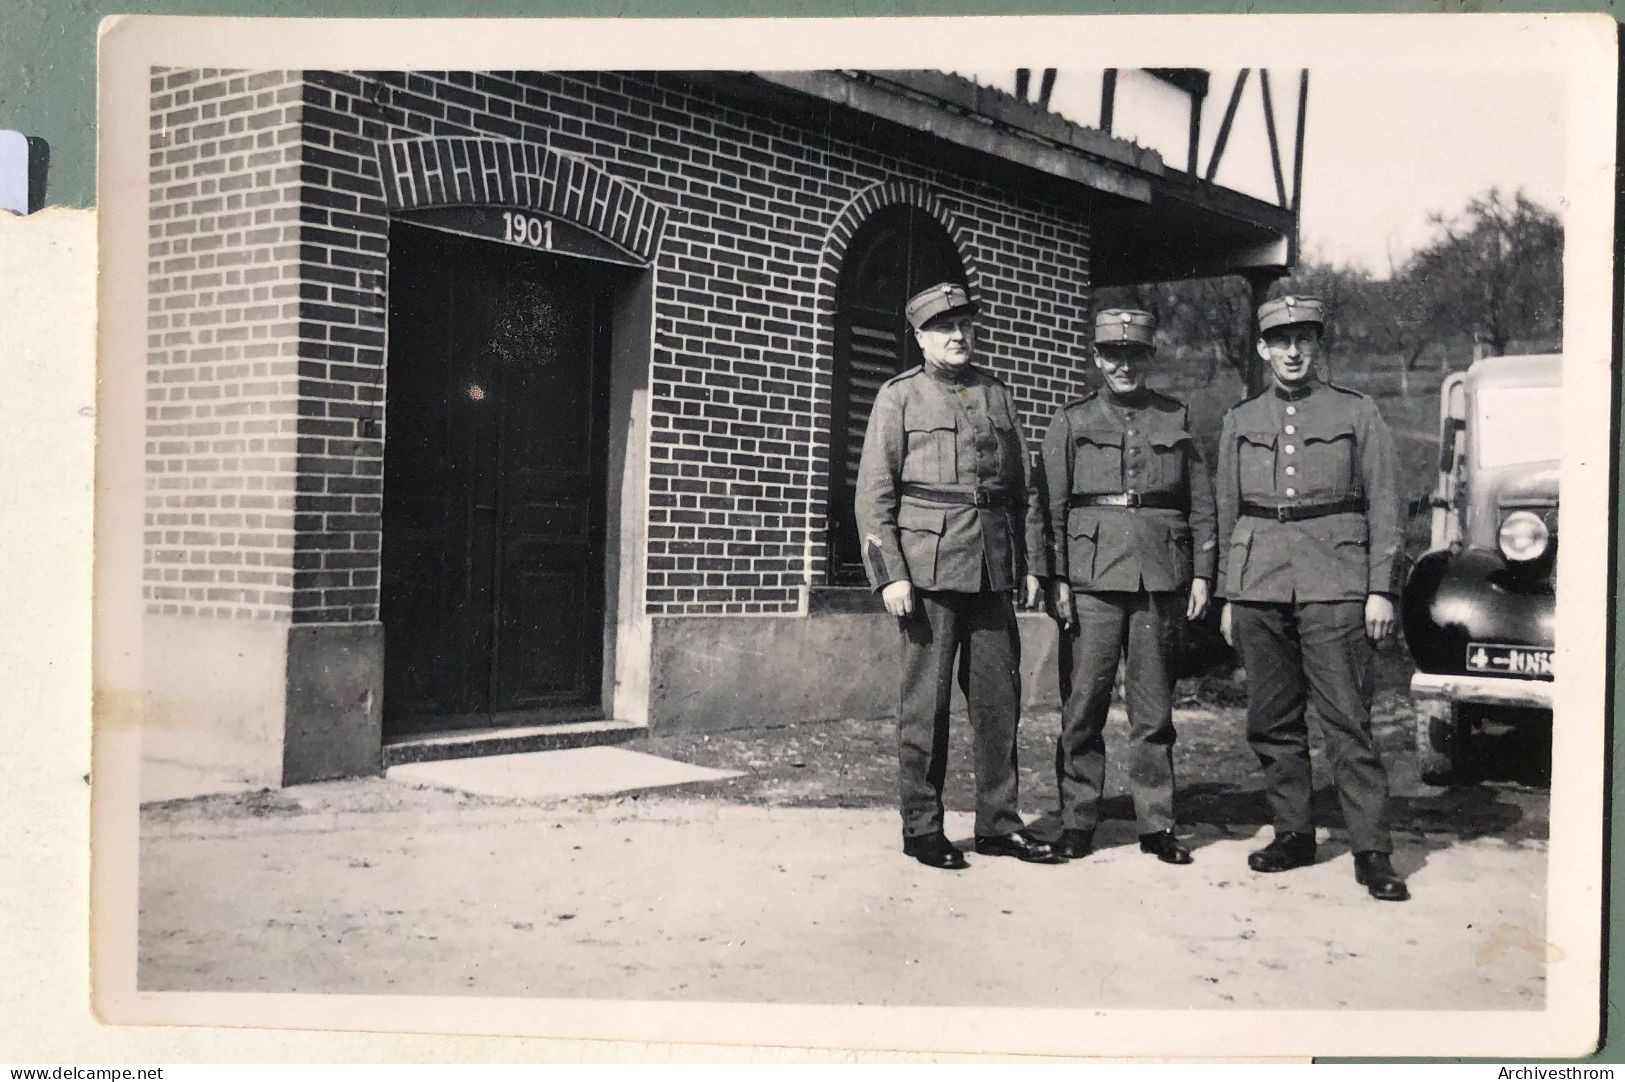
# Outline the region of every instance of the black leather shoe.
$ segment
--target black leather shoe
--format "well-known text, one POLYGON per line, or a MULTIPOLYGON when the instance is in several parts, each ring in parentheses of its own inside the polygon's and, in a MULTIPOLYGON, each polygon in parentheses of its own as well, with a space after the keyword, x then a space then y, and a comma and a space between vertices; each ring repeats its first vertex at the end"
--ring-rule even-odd
POLYGON ((1248 864, 1253 871, 1267 873, 1281 872, 1314 864, 1316 856, 1316 845, 1313 833, 1279 832, 1265 848, 1249 853, 1248 864))
POLYGON ((1026 862, 1044 864, 1062 864, 1066 860, 1048 843, 1036 839, 1026 831, 1022 830, 998 836, 978 836, 975 841, 975 850, 980 854, 992 856, 1010 856, 1026 862))
POLYGON ((947 870, 961 870, 969 866, 964 853, 950 842, 941 832, 932 834, 905 837, 903 847, 905 854, 930 867, 947 870))
POLYGON ((1066 859, 1080 859, 1090 854, 1094 848, 1094 836, 1092 831, 1081 829, 1064 829, 1053 846, 1054 852, 1066 859))
POLYGON ((1158 832, 1139 835, 1140 850, 1144 853, 1155 855, 1162 862, 1178 865, 1191 864, 1192 856, 1188 848, 1178 842, 1171 829, 1158 832))
POLYGON ((1386 901, 1408 901, 1409 893, 1405 881, 1393 868, 1388 854, 1380 851, 1362 851, 1354 853, 1355 875, 1357 882, 1366 887, 1373 898, 1386 901))

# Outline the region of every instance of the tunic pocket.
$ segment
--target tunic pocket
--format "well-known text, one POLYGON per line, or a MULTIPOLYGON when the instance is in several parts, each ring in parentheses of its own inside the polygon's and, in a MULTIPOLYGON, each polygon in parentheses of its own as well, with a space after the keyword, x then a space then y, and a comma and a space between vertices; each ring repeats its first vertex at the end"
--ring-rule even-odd
POLYGON ((930 588, 935 583, 941 538, 945 529, 947 510, 940 507, 930 507, 904 502, 899 507, 897 519, 902 554, 912 582, 921 588, 930 588))
POLYGON ((1245 578, 1253 536, 1252 530, 1238 524, 1232 535, 1225 569, 1226 591, 1227 595, 1233 597, 1241 593, 1246 587, 1245 578))
POLYGON ((989 417, 998 442, 999 454, 999 477, 1002 484, 1015 485, 1021 476, 1020 468, 1025 450, 1022 436, 1012 421, 1001 415, 995 414, 989 417))
POLYGON ((1358 593, 1368 592, 1369 565, 1368 558, 1369 533, 1368 524, 1362 515, 1340 514, 1327 517, 1337 585, 1343 592, 1358 593))
POLYGON ((1301 470, 1305 487, 1334 497, 1352 491, 1356 459, 1356 435, 1350 422, 1322 422, 1307 428, 1302 433, 1302 457, 1301 470))
POLYGON ((1240 491, 1242 497, 1273 495, 1275 488, 1275 461, 1278 433, 1274 430, 1255 430, 1240 431, 1236 433, 1236 445, 1240 491))
POLYGON ((1167 490, 1182 490, 1186 479, 1186 456, 1191 445, 1192 437, 1187 431, 1153 432, 1148 435, 1148 440, 1153 450, 1156 474, 1153 480, 1157 487, 1167 490))
POLYGON ((924 483, 956 483, 958 479, 955 432, 956 421, 952 411, 933 405, 915 405, 905 410, 904 421, 907 443, 901 480, 924 483))
POLYGON ((1068 537, 1068 559, 1069 577, 1074 583, 1089 583, 1095 576, 1099 520, 1082 509, 1074 509, 1069 520, 1068 537))
POLYGON ((1074 436, 1073 493, 1106 493, 1122 491, 1122 432, 1111 428, 1085 428, 1079 430, 1074 436))

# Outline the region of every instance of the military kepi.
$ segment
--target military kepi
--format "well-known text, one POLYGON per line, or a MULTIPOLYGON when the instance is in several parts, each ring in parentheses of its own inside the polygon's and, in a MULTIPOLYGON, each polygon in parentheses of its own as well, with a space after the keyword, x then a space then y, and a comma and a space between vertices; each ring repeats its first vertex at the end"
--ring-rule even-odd
POLYGON ((932 318, 947 312, 964 309, 974 312, 978 309, 964 287, 956 283, 944 282, 929 287, 910 298, 905 305, 905 314, 912 328, 919 330, 932 318))
POLYGON ((1094 342, 1096 346, 1133 345, 1152 346, 1156 321, 1152 314, 1143 310, 1114 308, 1098 312, 1095 318, 1094 342))
POLYGON ((1323 328, 1325 305, 1321 298, 1310 296, 1288 295, 1265 302, 1257 310, 1259 333, 1263 334, 1275 328, 1295 324, 1313 324, 1323 328))

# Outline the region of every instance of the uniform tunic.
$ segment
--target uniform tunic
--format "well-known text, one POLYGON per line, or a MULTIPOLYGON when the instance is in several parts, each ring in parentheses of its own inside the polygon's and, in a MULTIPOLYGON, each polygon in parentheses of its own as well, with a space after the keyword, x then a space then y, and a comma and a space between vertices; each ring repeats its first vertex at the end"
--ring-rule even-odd
POLYGON ((1025 467, 1025 444, 1008 388, 996 378, 970 364, 955 375, 928 365, 911 369, 882 385, 869 420, 858 475, 855 510, 866 570, 875 589, 907 577, 917 589, 971 592, 1012 589, 1026 572, 1025 532, 1028 507, 1025 467), (905 482, 970 491, 980 488, 998 496, 1001 505, 982 507, 947 503, 902 493, 905 482))
POLYGON ((1187 409, 1179 401, 1146 389, 1123 397, 1107 388, 1064 404, 1048 427, 1043 454, 1055 574, 1073 583, 1076 623, 1061 635, 1058 663, 1064 714, 1055 758, 1063 828, 1093 831, 1097 825, 1105 771, 1104 731, 1118 662, 1126 656, 1126 693, 1130 727, 1129 777, 1139 833, 1167 830, 1174 826, 1174 793, 1171 653, 1185 608, 1185 593, 1193 577, 1213 578, 1215 557, 1215 512, 1211 480, 1189 428, 1187 409), (1088 497, 1132 493, 1167 507, 1069 506, 1088 497))
POLYGON ((1237 405, 1223 419, 1216 475, 1219 536, 1223 548, 1216 593, 1233 603, 1232 633, 1248 674, 1248 739, 1263 768, 1276 831, 1309 832, 1312 780, 1305 709, 1311 701, 1321 722, 1353 850, 1390 852, 1387 776, 1370 731, 1373 650, 1364 632, 1364 602, 1369 594, 1396 594, 1403 569, 1394 447, 1389 430, 1370 397, 1335 385, 1311 381, 1297 389, 1272 388, 1237 405), (1347 501, 1352 509, 1285 522, 1275 509, 1347 501))
POLYGON ((1232 600, 1267 602, 1362 600, 1370 593, 1398 594, 1402 544, 1393 440, 1372 398, 1334 385, 1312 382, 1290 395, 1269 390, 1237 405, 1222 420, 1217 469, 1219 536, 1228 545, 1218 571, 1217 593, 1232 600), (1364 509, 1292 522, 1240 515, 1240 501, 1275 507, 1345 500, 1363 501, 1364 509))
POLYGON ((860 464, 854 507, 867 574, 874 589, 905 578, 915 586, 915 612, 900 619, 899 797, 905 837, 941 832, 950 698, 956 667, 973 726, 977 799, 975 831, 981 837, 1020 830, 1015 744, 1019 705, 1019 642, 1010 592, 1027 572, 1030 542, 1035 566, 1043 565, 1042 532, 1033 528, 1026 482, 1025 443, 1007 386, 971 364, 955 371, 927 363, 883 384, 869 419, 860 464), (983 492, 984 507, 904 491, 904 485, 923 485, 956 493, 983 492))

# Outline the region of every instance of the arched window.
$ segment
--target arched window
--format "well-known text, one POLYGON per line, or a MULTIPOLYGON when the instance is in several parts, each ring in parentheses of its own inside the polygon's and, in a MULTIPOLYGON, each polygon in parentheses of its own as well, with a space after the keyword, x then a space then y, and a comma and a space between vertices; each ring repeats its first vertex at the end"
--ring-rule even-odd
POLYGON ((902 312, 908 296, 940 281, 967 282, 959 254, 944 228, 927 212, 907 204, 885 207, 869 217, 853 236, 842 265, 837 290, 828 534, 829 578, 832 585, 863 584, 865 579, 854 515, 854 490, 866 425, 879 387, 894 375, 923 360, 902 312))

